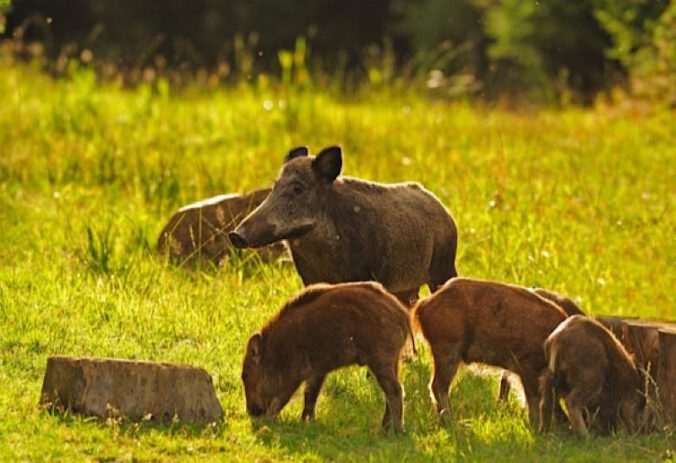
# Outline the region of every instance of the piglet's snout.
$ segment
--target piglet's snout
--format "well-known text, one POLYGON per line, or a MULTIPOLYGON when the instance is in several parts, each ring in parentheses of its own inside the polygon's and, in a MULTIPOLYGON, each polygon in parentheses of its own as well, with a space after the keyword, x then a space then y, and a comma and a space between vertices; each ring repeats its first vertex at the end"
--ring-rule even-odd
POLYGON ((245 248, 249 246, 249 243, 247 239, 235 230, 236 231, 229 232, 228 237, 233 246, 237 248, 245 248))

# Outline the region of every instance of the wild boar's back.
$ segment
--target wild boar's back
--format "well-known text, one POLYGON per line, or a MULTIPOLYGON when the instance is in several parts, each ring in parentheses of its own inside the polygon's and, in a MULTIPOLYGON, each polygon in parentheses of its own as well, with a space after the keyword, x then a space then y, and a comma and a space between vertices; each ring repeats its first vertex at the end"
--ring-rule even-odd
POLYGON ((432 280, 435 287, 457 274, 454 263, 457 245, 457 230, 452 217, 438 199, 418 184, 382 185, 344 177, 335 187, 326 211, 328 223, 300 239, 290 241, 290 247, 298 270, 305 284, 322 281, 333 282, 375 280, 383 283, 388 290, 395 292, 416 288, 432 280))

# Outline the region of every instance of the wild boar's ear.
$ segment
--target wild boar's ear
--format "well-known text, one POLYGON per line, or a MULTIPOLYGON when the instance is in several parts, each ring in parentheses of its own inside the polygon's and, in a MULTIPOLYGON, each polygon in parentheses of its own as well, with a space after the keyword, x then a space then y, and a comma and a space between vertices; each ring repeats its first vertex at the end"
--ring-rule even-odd
POLYGON ((286 163, 293 159, 297 157, 301 157, 308 156, 309 154, 309 149, 305 146, 299 146, 294 148, 293 148, 289 151, 284 160, 284 163, 286 163))
POLYGON ((262 356, 262 347, 263 349, 262 340, 262 335, 259 333, 255 333, 257 334, 252 335, 248 343, 247 349, 247 353, 250 357, 255 363, 260 363, 262 356))
POLYGON ((331 182, 340 174, 342 167, 342 148, 339 146, 332 146, 322 150, 312 162, 312 166, 315 172, 322 177, 331 182))

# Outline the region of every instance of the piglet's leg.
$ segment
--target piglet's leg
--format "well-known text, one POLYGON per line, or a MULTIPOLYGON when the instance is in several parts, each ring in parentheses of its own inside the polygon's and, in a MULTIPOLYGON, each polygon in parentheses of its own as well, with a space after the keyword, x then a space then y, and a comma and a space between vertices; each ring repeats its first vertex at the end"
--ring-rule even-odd
POLYGON ((397 432, 403 432, 403 390, 398 380, 397 373, 397 367, 390 367, 376 366, 371 368, 379 384, 385 393, 386 401, 385 411, 382 423, 384 427, 391 427, 397 432))
POLYGON ((583 417, 583 408, 585 403, 583 391, 579 388, 575 388, 566 396, 565 401, 572 427, 574 431, 581 435, 586 436, 588 435, 588 430, 583 417))
POLYGON ((434 373, 430 388, 436 403, 438 413, 443 417, 447 417, 450 412, 449 395, 450 385, 457 371, 461 359, 459 350, 456 348, 447 350, 445 349, 433 349, 434 365, 434 373))
POLYGON ((540 423, 540 415, 539 411, 540 401, 539 381, 538 374, 529 369, 525 369, 520 376, 528 408, 530 422, 533 428, 537 429, 540 423))
POLYGON ((308 419, 313 420, 315 417, 315 407, 318 396, 326 376, 325 374, 324 374, 314 376, 307 380, 304 395, 304 408, 302 414, 302 420, 308 419))

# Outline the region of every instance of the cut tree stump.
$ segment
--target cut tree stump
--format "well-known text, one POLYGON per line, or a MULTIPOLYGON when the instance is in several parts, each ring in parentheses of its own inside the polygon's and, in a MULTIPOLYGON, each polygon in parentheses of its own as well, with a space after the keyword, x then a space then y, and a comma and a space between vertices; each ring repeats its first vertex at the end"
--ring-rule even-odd
POLYGON ((676 327, 671 327, 667 328, 663 328, 658 331, 660 350, 657 383, 660 399, 665 415, 666 419, 670 421, 672 425, 676 425, 676 327))
POLYGON ((665 325, 659 322, 639 320, 626 320, 623 324, 623 342, 629 353, 634 354, 637 367, 641 368, 650 373, 653 378, 656 378, 659 355, 659 341, 658 330, 665 325))
POLYGON ((102 358, 80 358, 60 356, 53 356, 48 359, 42 390, 40 403, 57 411, 68 409, 76 413, 104 418, 111 417, 122 417, 134 420, 145 419, 168 421, 176 417, 181 420, 196 423, 207 423, 219 420, 223 417, 223 411, 216 397, 211 377, 204 369, 186 365, 102 358))
MULTIPOLYGON (((229 194, 216 196, 182 207, 172 216, 159 235, 157 243, 157 248, 160 253, 167 253, 175 261, 181 263, 194 263, 202 260, 217 263, 234 249, 229 240, 228 233, 236 228, 239 223, 269 195, 271 188, 266 188, 243 194, 229 194)), ((264 262, 271 262, 283 254, 285 249, 283 244, 276 243, 252 251, 259 255, 264 262)))
POLYGON ((662 329, 676 329, 676 324, 672 323, 646 320, 626 320, 623 324, 623 337, 622 341, 628 352, 634 355, 637 367, 647 372, 650 376, 646 393, 649 399, 655 401, 659 401, 658 392, 657 381, 660 376, 660 353, 661 349, 659 331, 662 329))

